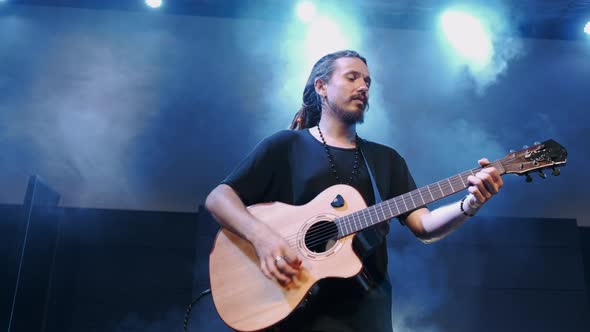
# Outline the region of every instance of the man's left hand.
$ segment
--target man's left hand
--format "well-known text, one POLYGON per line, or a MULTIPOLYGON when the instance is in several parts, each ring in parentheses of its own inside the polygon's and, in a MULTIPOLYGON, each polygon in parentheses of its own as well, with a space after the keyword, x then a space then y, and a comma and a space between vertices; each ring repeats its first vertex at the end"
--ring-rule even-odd
POLYGON ((469 203, 472 205, 482 205, 500 190, 503 185, 503 181, 497 169, 493 167, 483 167, 490 164, 489 159, 484 158, 477 161, 483 168, 477 173, 468 177, 469 185, 468 190, 472 195, 476 199, 469 203))

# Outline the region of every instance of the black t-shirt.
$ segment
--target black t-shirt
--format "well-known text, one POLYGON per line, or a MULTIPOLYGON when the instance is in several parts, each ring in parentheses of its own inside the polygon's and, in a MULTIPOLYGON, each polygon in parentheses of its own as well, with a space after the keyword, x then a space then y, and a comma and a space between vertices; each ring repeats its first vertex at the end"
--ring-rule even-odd
MULTIPOLYGON (((294 205, 306 204, 327 188, 338 183, 329 162, 323 143, 312 136, 308 129, 281 131, 261 141, 254 149, 223 182, 234 189, 245 205, 276 201, 294 205)), ((315 305, 298 319, 306 322, 305 328, 298 326, 295 330, 311 329, 318 330, 329 330, 326 326, 314 323, 328 316, 337 317, 339 325, 344 319, 344 325, 354 331, 367 328, 374 324, 369 330, 382 331, 391 331, 390 322, 391 294, 387 290, 380 295, 371 294, 365 295, 354 279, 338 279, 325 283, 320 283, 320 290, 312 301, 315 305), (375 306, 377 310, 359 310, 348 307, 364 304, 368 307, 375 306)), ((362 155, 356 155, 355 149, 329 148, 334 160, 334 166, 340 179, 348 180, 352 172, 355 158, 358 158, 359 171, 353 178, 351 185, 359 191, 368 206, 375 204, 375 199, 371 182, 363 155, 371 168, 382 200, 386 200, 416 189, 415 183, 403 158, 393 148, 361 139, 362 155)), ((377 284, 387 283, 383 288, 390 289, 387 277, 387 255, 386 244, 383 238, 387 232, 388 223, 379 224, 386 231, 377 232, 373 229, 365 230, 355 238, 354 245, 356 252, 362 252, 364 248, 358 239, 365 235, 373 242, 371 250, 367 251, 363 258, 364 268, 377 284)), ((402 224, 410 212, 398 217, 402 224)), ((338 325, 333 322, 326 324, 331 326, 338 325)))
MULTIPOLYGON (((306 204, 327 188, 338 183, 332 172, 323 144, 314 137, 306 130, 283 130, 261 141, 256 147, 223 182, 235 190, 245 205, 276 201, 294 205, 306 204)), ((362 139, 361 149, 373 172, 382 200, 386 200, 416 189, 415 183, 403 158, 392 148, 362 139)), ((330 151, 334 158, 336 169, 340 179, 348 180, 352 172, 356 149, 347 149, 330 147, 330 151)), ((360 192, 368 206, 375 204, 373 189, 362 155, 359 161, 359 174, 353 178, 352 186, 360 192)), ((399 217, 400 221, 404 221, 406 214, 399 217)))

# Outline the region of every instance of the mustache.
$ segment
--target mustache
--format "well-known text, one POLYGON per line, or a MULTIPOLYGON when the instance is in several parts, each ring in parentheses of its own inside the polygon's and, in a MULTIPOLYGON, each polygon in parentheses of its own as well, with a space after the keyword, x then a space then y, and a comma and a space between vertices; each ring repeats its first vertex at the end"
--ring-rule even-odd
POLYGON ((368 96, 367 96, 364 94, 356 94, 358 95, 353 95, 351 98, 351 100, 359 100, 363 102, 365 104, 367 104, 368 100, 368 96))

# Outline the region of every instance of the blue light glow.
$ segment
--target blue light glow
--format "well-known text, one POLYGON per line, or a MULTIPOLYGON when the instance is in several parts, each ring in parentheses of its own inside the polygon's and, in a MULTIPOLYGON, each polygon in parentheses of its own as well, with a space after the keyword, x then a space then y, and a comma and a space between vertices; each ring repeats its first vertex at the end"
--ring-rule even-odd
POLYGON ((308 1, 304 1, 304 2, 299 3, 297 7, 297 14, 300 20, 307 23, 313 20, 317 13, 316 8, 314 4, 308 1))
POLYGON ((145 0, 145 2, 149 7, 153 8, 157 8, 161 7, 162 3, 162 0, 145 0))
POLYGON ((586 23, 584 30, 585 33, 590 35, 590 21, 586 23))
POLYGON ((485 66, 490 60, 493 50, 491 39, 489 34, 479 19, 471 15, 464 12, 452 10, 448 10, 442 14, 441 18, 442 28, 446 38, 458 54, 474 64, 480 66, 485 66))

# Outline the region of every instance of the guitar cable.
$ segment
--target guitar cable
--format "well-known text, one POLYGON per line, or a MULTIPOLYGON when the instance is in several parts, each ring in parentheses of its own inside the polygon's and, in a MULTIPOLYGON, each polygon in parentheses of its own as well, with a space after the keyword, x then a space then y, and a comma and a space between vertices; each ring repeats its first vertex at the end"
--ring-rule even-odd
POLYGON ((188 324, 190 313, 192 309, 192 306, 204 296, 211 293, 211 289, 207 289, 202 292, 188 305, 187 306, 185 314, 184 323, 184 332, 188 332, 188 324))

